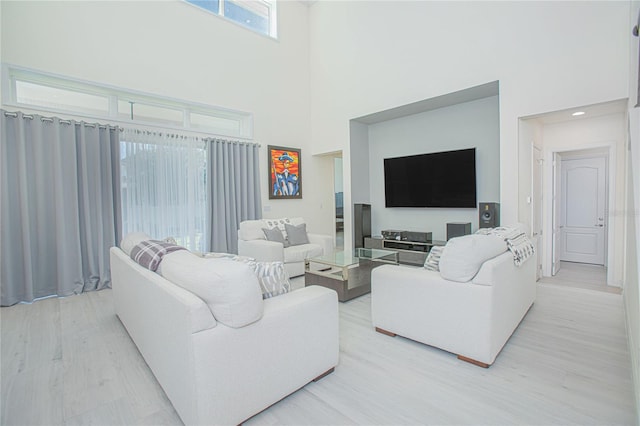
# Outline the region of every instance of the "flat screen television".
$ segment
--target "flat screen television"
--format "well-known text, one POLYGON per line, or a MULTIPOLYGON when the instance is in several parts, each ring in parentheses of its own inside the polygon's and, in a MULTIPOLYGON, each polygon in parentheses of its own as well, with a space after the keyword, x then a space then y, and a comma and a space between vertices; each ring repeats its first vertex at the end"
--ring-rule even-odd
POLYGON ((385 197, 386 207, 429 207, 452 208, 477 208, 476 189, 476 173, 475 148, 432 153, 384 159, 385 197))

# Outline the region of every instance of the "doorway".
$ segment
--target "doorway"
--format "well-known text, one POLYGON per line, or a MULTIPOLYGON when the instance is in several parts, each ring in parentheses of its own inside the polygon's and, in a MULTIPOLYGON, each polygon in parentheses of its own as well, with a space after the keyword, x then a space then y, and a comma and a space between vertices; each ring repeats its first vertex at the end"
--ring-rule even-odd
MULTIPOLYGON (((542 264, 542 278, 550 277, 571 263, 581 266, 604 269, 607 286, 621 287, 624 274, 624 222, 617 213, 625 208, 626 193, 624 180, 627 154, 627 135, 625 131, 627 103, 624 99, 576 108, 550 112, 522 118, 519 124, 519 203, 518 220, 531 226, 532 235, 536 234, 539 260, 542 264), (596 157, 605 158, 605 195, 600 203, 604 205, 604 215, 595 216, 595 221, 588 226, 593 229, 604 228, 599 241, 604 241, 603 260, 579 258, 568 261, 563 246, 574 250, 580 239, 595 239, 591 236, 577 235, 570 225, 566 233, 561 203, 563 199, 562 171, 561 166, 563 161, 596 157), (559 176, 558 182, 554 182, 554 176, 559 176)), ((583 170, 573 176, 575 181, 585 182, 575 178, 583 170)), ((591 184, 584 187, 591 187, 596 184, 591 184)), ((578 210, 577 215, 584 213, 578 210)))
POLYGON ((344 248, 344 201, 343 178, 343 161, 342 157, 334 157, 334 185, 335 207, 335 224, 336 240, 335 238, 336 249, 340 250, 344 248))

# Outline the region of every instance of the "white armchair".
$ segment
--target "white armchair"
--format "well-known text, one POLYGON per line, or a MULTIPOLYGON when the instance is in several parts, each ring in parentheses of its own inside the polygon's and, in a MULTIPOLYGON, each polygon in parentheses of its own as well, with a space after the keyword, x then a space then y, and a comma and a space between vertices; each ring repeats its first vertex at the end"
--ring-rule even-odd
POLYGON ((305 223, 303 218, 293 218, 271 219, 252 220, 241 222, 238 232, 238 254, 254 258, 259 261, 282 261, 289 276, 294 277, 304 274, 304 259, 323 255, 334 250, 333 236, 311 233, 307 233, 309 243, 305 244, 293 245, 287 247, 281 242, 267 240, 263 229, 279 228, 281 231, 285 231, 284 224, 297 226, 305 223))

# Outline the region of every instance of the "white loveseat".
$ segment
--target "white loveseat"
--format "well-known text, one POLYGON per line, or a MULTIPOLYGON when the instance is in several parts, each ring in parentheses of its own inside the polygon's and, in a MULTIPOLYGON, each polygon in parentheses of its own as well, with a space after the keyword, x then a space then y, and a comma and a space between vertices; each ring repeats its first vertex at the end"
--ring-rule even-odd
POLYGON ((294 218, 250 220, 241 222, 238 232, 238 255, 254 258, 259 261, 282 261, 290 278, 305 274, 304 263, 305 259, 330 253, 334 247, 333 237, 328 235, 307 233, 309 243, 287 247, 279 242, 267 240, 263 229, 272 229, 277 227, 284 231, 284 223, 296 226, 305 223, 302 217, 294 218))
MULTIPOLYGON (((237 425, 307 384, 331 372, 338 362, 338 303, 336 293, 323 287, 311 286, 262 301, 262 293, 250 301, 251 315, 238 312, 244 303, 233 296, 226 306, 216 305, 214 300, 206 302, 196 294, 135 263, 122 249, 113 247, 110 253, 113 295, 116 313, 185 424, 237 425), (212 314, 211 305, 220 311, 233 326, 224 325, 212 314)), ((175 267, 176 260, 185 259, 194 278, 194 266, 207 261, 188 258, 196 255, 182 250, 166 255, 161 263, 166 277, 181 270, 175 267), (175 264, 166 263, 172 256, 175 264)), ((227 265, 243 274, 248 265, 228 260, 209 260, 227 265)), ((223 284, 229 288, 240 286, 249 289, 254 298, 253 282, 250 286, 227 279, 223 284)), ((223 271, 222 277, 232 277, 223 271)))
MULTIPOLYGON (((440 272, 427 270, 423 268, 398 265, 386 265, 372 270, 371 304, 373 325, 377 331, 392 336, 399 335, 456 354, 461 359, 485 367, 490 366, 536 299, 535 255, 519 266, 514 265, 514 255, 506 247, 503 253, 483 262, 475 275, 468 282, 459 282, 443 278, 440 272)), ((464 265, 457 264, 454 272, 465 269, 464 265)))

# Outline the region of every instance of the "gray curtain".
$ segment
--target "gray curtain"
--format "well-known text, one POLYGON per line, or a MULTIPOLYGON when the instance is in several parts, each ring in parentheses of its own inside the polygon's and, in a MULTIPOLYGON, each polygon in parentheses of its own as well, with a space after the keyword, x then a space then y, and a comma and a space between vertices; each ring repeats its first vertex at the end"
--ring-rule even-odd
POLYGON ((261 208, 259 165, 259 145, 239 142, 234 142, 217 139, 207 139, 207 193, 208 197, 207 206, 210 220, 208 231, 209 247, 211 251, 233 253, 237 253, 237 232, 241 221, 261 218, 261 208))
POLYGON ((2 111, 0 117, 0 221, 1 225, 0 246, 0 305, 4 306, 52 295, 63 296, 110 287, 109 250, 120 238, 119 163, 119 139, 118 128, 2 111))

